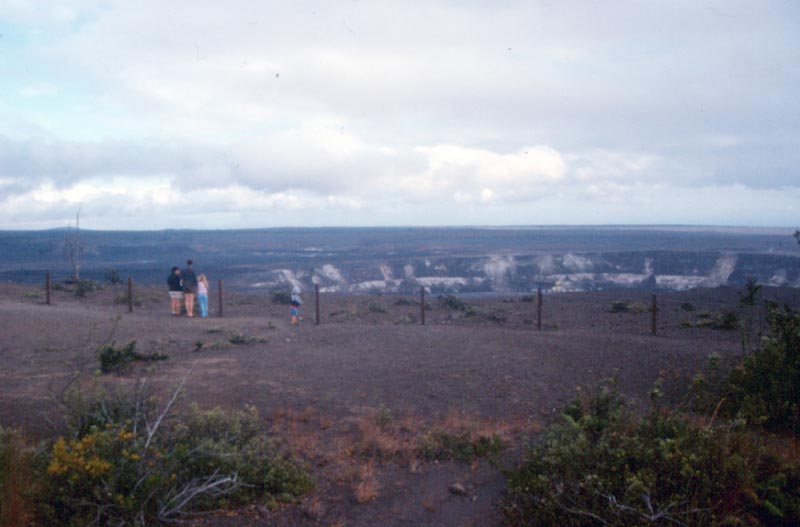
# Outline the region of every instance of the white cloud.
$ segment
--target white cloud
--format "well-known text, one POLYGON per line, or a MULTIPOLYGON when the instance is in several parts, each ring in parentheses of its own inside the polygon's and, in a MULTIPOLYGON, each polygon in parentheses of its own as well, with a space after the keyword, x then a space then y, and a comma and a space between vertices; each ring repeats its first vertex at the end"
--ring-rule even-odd
POLYGON ((202 213, 235 226, 274 220, 273 210, 295 223, 547 223, 639 221, 740 222, 739 207, 757 222, 756 206, 773 222, 788 221, 781 196, 797 188, 796 167, 800 165, 796 119, 800 104, 794 95, 800 71, 789 67, 800 44, 795 25, 800 9, 796 3, 740 1, 706 4, 680 0, 659 3, 511 2, 392 2, 304 3, 126 2, 0 0, 0 21, 12 28, 0 44, 28 62, 0 67, 17 99, 0 105, 0 203, 38 214, 56 217, 77 202, 87 202, 87 211, 114 210, 129 217, 112 221, 134 223, 150 206, 163 226, 202 221, 202 213), (684 211, 697 191, 709 202, 696 213, 684 211), (171 195, 190 196, 201 207, 172 202, 171 195))
POLYGON ((48 84, 32 84, 21 87, 18 92, 21 96, 30 98, 37 97, 42 97, 55 95, 59 93, 60 89, 56 86, 48 84))
POLYGON ((570 156, 569 160, 574 174, 578 181, 589 182, 600 180, 639 179, 646 175, 648 171, 654 169, 660 160, 658 156, 651 154, 647 154, 612 151, 605 149, 594 149, 585 153, 570 156))
POLYGON ((501 154, 484 149, 470 148, 454 145, 439 145, 431 147, 419 147, 414 150, 427 159, 427 166, 424 170, 402 176, 397 180, 397 191, 405 192, 419 200, 436 200, 444 196, 452 196, 456 202, 469 202, 475 199, 485 202, 490 202, 496 199, 520 199, 541 191, 543 186, 548 187, 562 179, 566 171, 566 164, 561 154, 551 147, 545 146, 524 147, 511 154, 501 154))

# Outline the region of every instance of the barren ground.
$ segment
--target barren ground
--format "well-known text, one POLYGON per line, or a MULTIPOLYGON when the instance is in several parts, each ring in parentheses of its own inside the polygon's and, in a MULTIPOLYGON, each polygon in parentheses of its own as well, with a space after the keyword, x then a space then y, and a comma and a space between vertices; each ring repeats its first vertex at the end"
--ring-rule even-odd
MULTIPOLYGON (((507 445, 500 463, 514 463, 528 438, 558 417, 558 409, 575 395, 576 389, 616 375, 621 393, 642 405, 658 376, 664 377, 670 396, 679 397, 682 388, 712 352, 732 359, 742 354, 742 332, 682 326, 702 315, 737 307, 737 291, 725 288, 659 294, 658 336, 650 335, 649 293, 624 291, 544 296, 543 331, 536 331, 536 304, 517 297, 483 299, 461 298, 476 310, 473 315, 447 309, 431 296, 426 326, 420 325, 418 298, 322 295, 321 325, 313 324, 313 298, 307 295, 300 326, 289 326, 287 306, 273 304, 267 296, 227 295, 223 319, 217 316, 215 290, 210 318, 171 317, 166 292, 156 288, 137 289, 134 313, 113 301, 125 292, 109 286, 82 299, 58 290, 48 307, 41 289, 15 284, 0 284, 0 425, 20 428, 36 438, 54 433, 49 423, 56 415, 53 399, 76 374, 83 385, 123 386, 147 375, 159 392, 168 393, 189 370, 184 402, 236 410, 250 404, 308 465, 318 485, 300 504, 274 511, 258 506, 201 520, 200 525, 461 526, 499 526, 501 516, 495 505, 504 487, 502 475, 488 462, 432 462, 417 458, 410 446, 415 438, 434 428, 453 430, 466 426, 503 437, 507 445), (137 351, 167 353, 167 361, 138 365, 125 375, 97 375, 96 349, 108 339, 121 344, 137 339, 137 351), (611 313, 612 300, 640 304, 634 313, 611 313), (237 333, 259 342, 231 345, 230 336, 237 333), (447 487, 460 482, 468 495, 453 495, 447 487), (375 424, 380 414, 391 425, 383 428, 375 424)), ((764 297, 798 306, 798 290, 768 289, 764 297)), ((752 336, 763 323, 762 307, 737 311, 749 323, 752 336)))

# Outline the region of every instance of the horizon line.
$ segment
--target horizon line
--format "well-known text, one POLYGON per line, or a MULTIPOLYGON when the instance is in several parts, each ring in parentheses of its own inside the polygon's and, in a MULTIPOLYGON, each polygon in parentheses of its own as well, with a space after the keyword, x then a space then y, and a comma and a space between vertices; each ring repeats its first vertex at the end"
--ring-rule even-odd
MULTIPOLYGON (((437 229, 446 230, 454 229, 477 230, 535 230, 558 229, 585 229, 634 230, 638 229, 647 230, 716 231, 733 231, 742 230, 750 232, 772 232, 776 234, 784 232, 791 233, 797 231, 797 227, 779 226, 692 224, 669 223, 661 224, 636 224, 610 223, 608 224, 545 224, 471 225, 436 224, 424 225, 334 225, 299 226, 269 226, 247 227, 205 228, 193 228, 111 229, 79 228, 80 231, 106 233, 123 232, 210 232, 255 231, 279 230, 286 231, 331 230, 433 230, 437 229)), ((66 231, 75 227, 66 226, 62 227, 38 228, 22 228, 0 229, 0 233, 14 233, 18 232, 41 233, 66 231)))

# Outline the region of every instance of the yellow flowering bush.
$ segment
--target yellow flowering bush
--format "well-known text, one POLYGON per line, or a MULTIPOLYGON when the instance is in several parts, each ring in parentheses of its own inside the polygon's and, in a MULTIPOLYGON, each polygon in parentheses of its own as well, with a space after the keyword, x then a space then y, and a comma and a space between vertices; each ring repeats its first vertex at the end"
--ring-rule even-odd
POLYGON ((253 408, 246 412, 200 411, 196 409, 182 419, 173 421, 168 416, 169 404, 159 411, 158 404, 145 390, 139 390, 133 398, 118 394, 112 400, 99 394, 96 404, 79 393, 74 398, 78 403, 67 416, 67 435, 54 441, 42 471, 48 477, 47 490, 39 507, 44 525, 139 525, 173 521, 186 512, 214 509, 260 499, 266 496, 289 496, 304 493, 312 484, 305 470, 292 459, 280 441, 267 435, 263 422, 253 408))
POLYGON ((136 506, 137 499, 129 492, 135 483, 131 476, 136 473, 134 464, 140 457, 135 435, 126 429, 114 430, 112 426, 101 429, 94 427, 86 436, 72 439, 62 437, 56 440, 52 447, 46 473, 50 480, 48 502, 51 506, 45 515, 52 522, 80 523, 95 514, 93 503, 101 503, 113 496, 114 508, 108 515, 118 518, 124 517, 127 508, 136 506))
MULTIPOLYGON (((85 477, 95 479, 109 472, 112 467, 111 463, 98 455, 98 441, 99 433, 94 433, 81 439, 67 441, 63 438, 59 438, 54 445, 52 451, 52 458, 47 470, 49 476, 65 476, 74 483, 85 477)), ((100 436, 101 442, 105 442, 108 438, 100 436)))

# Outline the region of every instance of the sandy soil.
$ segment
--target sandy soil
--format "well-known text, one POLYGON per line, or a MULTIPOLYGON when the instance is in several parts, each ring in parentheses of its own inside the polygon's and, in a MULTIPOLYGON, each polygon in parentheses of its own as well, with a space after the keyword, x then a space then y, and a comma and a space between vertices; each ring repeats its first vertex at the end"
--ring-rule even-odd
MULTIPOLYGON (((43 290, 16 284, 0 284, 0 425, 19 427, 34 436, 48 436, 57 413, 53 399, 75 375, 86 385, 120 386, 148 375, 156 389, 167 394, 189 370, 185 399, 206 407, 240 408, 253 404, 275 432, 284 436, 317 479, 317 488, 298 505, 273 512, 258 506, 201 521, 204 526, 329 525, 333 526, 410 525, 500 525, 500 514, 495 505, 503 490, 503 477, 487 460, 469 463, 416 460, 407 447, 409 439, 434 428, 470 426, 501 435, 508 443, 501 462, 513 463, 527 439, 558 416, 558 409, 575 395, 576 389, 616 375, 622 393, 642 405, 658 376, 666 379, 668 391, 675 398, 712 352, 732 360, 742 354, 742 332, 691 327, 704 313, 737 308, 737 291, 725 288, 658 294, 657 336, 650 335, 649 293, 626 291, 545 296, 542 331, 536 330, 536 304, 520 297, 465 299, 474 312, 448 310, 432 297, 424 326, 420 325, 418 298, 322 295, 320 325, 314 325, 313 298, 307 297, 300 326, 289 326, 288 307, 274 304, 265 296, 226 295, 223 318, 218 316, 214 290, 210 318, 171 317, 165 291, 149 288, 137 290, 134 312, 115 302, 125 289, 108 287, 79 300, 70 292, 54 291, 51 305, 45 305, 43 290), (97 375, 96 348, 105 341, 123 343, 136 339, 138 351, 167 353, 168 361, 137 366, 125 375, 97 375), (612 300, 633 303, 635 312, 611 313, 612 300), (369 443, 394 455, 359 455, 359 448, 369 443), (381 412, 393 422, 387 430, 376 430, 373 425, 381 412), (259 341, 241 346, 229 343, 235 333, 259 341), (453 483, 464 485, 466 496, 455 495, 448 490, 453 483)), ((738 309, 753 339, 763 323, 763 308, 738 309)), ((765 297, 798 306, 798 290, 768 289, 765 297)))

